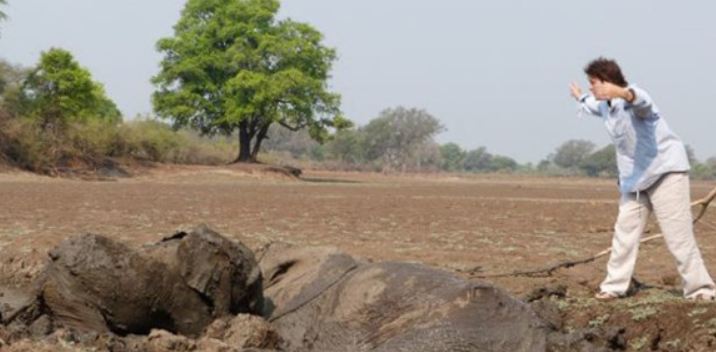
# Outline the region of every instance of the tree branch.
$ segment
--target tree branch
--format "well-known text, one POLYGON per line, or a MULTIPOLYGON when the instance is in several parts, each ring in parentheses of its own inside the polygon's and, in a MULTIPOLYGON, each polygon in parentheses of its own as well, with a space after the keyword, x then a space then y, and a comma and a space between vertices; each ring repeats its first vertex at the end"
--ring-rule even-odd
POLYGON ((272 123, 271 121, 267 121, 262 123, 262 125, 257 133, 253 151, 251 152, 251 156, 253 160, 256 160, 263 140, 265 139, 268 133, 269 128, 272 123))
POLYGON ((282 126, 294 132, 306 127, 308 125, 306 124, 299 124, 295 126, 291 126, 284 120, 279 120, 278 123, 282 126))
POLYGON ((249 128, 250 139, 251 137, 252 139, 256 135, 258 127, 258 125, 261 120, 261 118, 255 116, 250 119, 249 128))

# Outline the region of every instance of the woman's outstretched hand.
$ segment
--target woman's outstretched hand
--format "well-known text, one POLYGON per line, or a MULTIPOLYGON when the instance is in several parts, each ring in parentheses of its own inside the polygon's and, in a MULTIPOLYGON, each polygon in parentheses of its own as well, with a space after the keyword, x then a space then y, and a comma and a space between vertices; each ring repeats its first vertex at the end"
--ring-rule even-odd
POLYGON ((570 85, 570 91, 572 96, 577 100, 582 96, 582 89, 574 82, 573 81, 570 85))

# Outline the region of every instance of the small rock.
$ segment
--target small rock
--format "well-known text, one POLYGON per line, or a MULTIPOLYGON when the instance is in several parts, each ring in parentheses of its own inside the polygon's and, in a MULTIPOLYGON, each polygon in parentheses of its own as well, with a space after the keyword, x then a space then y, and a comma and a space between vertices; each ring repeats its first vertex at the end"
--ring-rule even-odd
POLYGON ((53 327, 51 319, 47 315, 43 315, 36 320, 30 325, 29 330, 32 337, 37 338, 41 338, 46 336, 52 333, 53 327))
POLYGON ((211 338, 201 338, 197 343, 197 350, 204 352, 240 352, 244 350, 234 347, 233 347, 228 344, 217 339, 211 338))
POLYGON ((220 340, 224 338, 224 334, 230 325, 230 320, 226 318, 219 318, 210 324, 206 329, 204 335, 205 338, 216 339, 220 340))
POLYGON ((231 321, 223 336, 225 342, 230 345, 242 348, 258 348, 277 349, 282 341, 276 330, 266 321, 262 318, 257 316, 245 314, 240 314, 231 321))
POLYGON ((194 341, 182 336, 176 335, 164 330, 155 330, 157 329, 151 331, 147 340, 146 348, 147 352, 165 352, 169 351, 178 352, 188 352, 196 349, 196 344, 194 341))

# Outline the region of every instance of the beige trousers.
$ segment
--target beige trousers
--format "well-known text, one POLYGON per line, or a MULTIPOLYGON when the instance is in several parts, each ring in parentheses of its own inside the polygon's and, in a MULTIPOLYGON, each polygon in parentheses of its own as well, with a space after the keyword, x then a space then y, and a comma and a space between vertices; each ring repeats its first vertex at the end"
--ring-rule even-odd
POLYGON ((644 231, 651 211, 655 214, 668 248, 676 260, 677 268, 683 282, 683 293, 686 298, 691 298, 699 294, 711 296, 716 295, 716 287, 704 264, 693 233, 689 177, 687 173, 670 173, 661 178, 657 183, 639 194, 630 194, 622 195, 612 243, 612 250, 607 266, 607 276, 600 286, 601 291, 622 295, 626 293, 632 277, 636 261, 640 238, 644 231))

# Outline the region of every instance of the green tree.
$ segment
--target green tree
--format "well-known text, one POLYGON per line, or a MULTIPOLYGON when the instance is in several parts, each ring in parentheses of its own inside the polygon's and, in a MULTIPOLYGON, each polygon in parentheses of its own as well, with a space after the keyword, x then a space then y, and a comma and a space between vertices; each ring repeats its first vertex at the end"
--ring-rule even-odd
POLYGON ((496 155, 491 158, 490 162, 489 171, 514 171, 518 168, 519 164, 513 159, 509 157, 498 155, 496 155))
POLYGON ((342 162, 353 164, 359 164, 365 162, 364 135, 359 130, 352 128, 339 131, 326 143, 327 152, 329 156, 342 162))
POLYGON ((440 146, 440 153, 442 162, 440 167, 444 170, 449 171, 459 171, 463 169, 463 163, 466 157, 466 153, 460 146, 455 143, 448 143, 440 146))
POLYGON ((581 169, 589 176, 595 177, 596 176, 616 176, 618 172, 617 167, 615 146, 610 144, 605 147, 587 156, 580 162, 579 167, 581 169))
POLYGON ((156 46, 163 55, 160 72, 152 79, 158 90, 153 95, 154 109, 159 116, 173 120, 175 126, 191 126, 206 134, 223 133, 227 135, 238 129, 239 145, 238 162, 254 162, 271 125, 277 123, 293 131, 307 128, 312 138, 322 142, 328 135, 330 127, 340 129, 350 126, 350 122, 342 117, 339 107, 340 96, 326 90, 329 72, 336 57, 335 50, 324 46, 322 34, 309 25, 291 20, 276 20, 280 5, 278 0, 188 0, 180 18, 174 29, 174 37, 160 39, 156 46))
POLYGON ((488 171, 490 168, 490 163, 492 159, 492 155, 488 153, 485 147, 480 147, 470 151, 466 155, 463 164, 464 169, 468 171, 475 172, 488 171))
POLYGON ((98 119, 113 123, 121 120, 121 114, 114 103, 106 95, 102 85, 92 80, 90 72, 79 65, 68 51, 54 48, 42 53, 39 64, 28 74, 21 88, 23 114, 32 118, 39 119, 44 127, 53 126, 59 126, 72 121, 86 121, 90 119, 98 119))
POLYGON ((15 114, 19 108, 20 93, 23 82, 27 76, 29 70, 20 66, 11 64, 0 58, 0 108, 1 108, 15 114))
POLYGON ((425 143, 417 146, 413 154, 413 159, 411 163, 417 171, 436 171, 440 169, 441 163, 440 145, 431 139, 425 143))
POLYGON ((536 167, 537 171, 544 172, 542 173, 547 172, 554 167, 554 165, 552 161, 553 159, 553 155, 549 154, 546 159, 541 160, 536 167))
POLYGON ((565 168, 577 168, 583 160, 589 155, 590 155, 596 146, 592 142, 584 140, 569 140, 556 149, 553 160, 556 165, 565 168))
POLYGON ((363 134, 363 146, 368 160, 381 160, 384 167, 405 170, 414 159, 414 154, 419 147, 431 141, 435 135, 444 129, 439 120, 422 109, 398 107, 390 109, 383 110, 378 117, 372 120, 359 131, 363 134))

